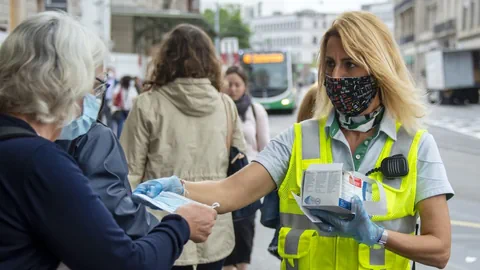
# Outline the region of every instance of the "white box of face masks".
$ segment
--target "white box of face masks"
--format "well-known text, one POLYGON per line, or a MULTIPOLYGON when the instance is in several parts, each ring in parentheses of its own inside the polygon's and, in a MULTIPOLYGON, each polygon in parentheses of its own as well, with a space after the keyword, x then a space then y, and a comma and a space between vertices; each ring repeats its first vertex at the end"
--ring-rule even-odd
POLYGON ((364 181, 359 177, 355 177, 353 173, 343 171, 343 163, 333 163, 331 164, 311 164, 304 173, 301 192, 302 206, 307 209, 311 210, 315 209, 324 210, 347 216, 352 215, 351 208, 351 198, 356 195, 364 201, 371 200, 371 184, 364 181))

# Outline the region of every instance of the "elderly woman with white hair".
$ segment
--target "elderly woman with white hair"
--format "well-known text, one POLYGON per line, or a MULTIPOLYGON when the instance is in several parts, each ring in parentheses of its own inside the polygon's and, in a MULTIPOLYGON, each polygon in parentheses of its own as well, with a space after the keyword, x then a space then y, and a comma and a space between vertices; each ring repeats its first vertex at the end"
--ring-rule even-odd
POLYGON ((111 214, 90 187, 89 182, 72 158, 52 142, 62 134, 73 130, 89 128, 92 108, 96 108, 105 88, 101 78, 103 71, 102 62, 107 51, 101 40, 75 20, 63 13, 45 12, 27 19, 14 30, 0 47, 0 199, 0 269, 55 269, 62 262, 71 269, 169 269, 181 253, 184 244, 190 239, 198 242, 205 241, 213 226, 216 213, 210 207, 190 204, 177 209, 178 215, 167 215, 160 224, 151 230, 149 234, 134 241, 116 224, 111 214))

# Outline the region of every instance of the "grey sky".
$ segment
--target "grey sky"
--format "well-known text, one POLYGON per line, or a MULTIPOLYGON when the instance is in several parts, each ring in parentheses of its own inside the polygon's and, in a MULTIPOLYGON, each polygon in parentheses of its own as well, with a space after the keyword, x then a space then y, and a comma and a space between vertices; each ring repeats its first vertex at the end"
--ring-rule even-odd
POLYGON ((231 3, 247 5, 254 5, 259 2, 263 2, 263 15, 270 15, 275 11, 279 11, 285 13, 290 13, 304 9, 313 9, 320 12, 331 12, 338 13, 350 10, 358 10, 362 4, 386 2, 386 0, 200 0, 202 10, 209 8, 213 8, 217 2, 222 5, 231 3))

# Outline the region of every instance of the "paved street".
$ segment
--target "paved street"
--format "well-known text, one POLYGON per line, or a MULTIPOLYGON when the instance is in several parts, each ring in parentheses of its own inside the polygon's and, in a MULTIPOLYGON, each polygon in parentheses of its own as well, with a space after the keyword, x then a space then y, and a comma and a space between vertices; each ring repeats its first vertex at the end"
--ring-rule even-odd
MULTIPOLYGON (((475 172, 480 163, 480 105, 471 105, 469 106, 432 106, 428 122, 430 126, 429 131, 434 135, 441 152, 452 185, 456 193, 455 197, 449 202, 452 225, 452 253, 450 262, 446 269, 459 270, 480 270, 480 217, 479 213, 480 205, 480 197, 478 193, 480 186, 479 178, 475 172)), ((279 269, 280 261, 265 251, 273 236, 273 230, 265 228, 257 221, 253 260, 250 269, 254 270, 279 269)), ((295 115, 276 114, 270 116, 271 135, 274 136, 294 123, 295 115)), ((425 270, 434 268, 418 265, 417 269, 425 270)))

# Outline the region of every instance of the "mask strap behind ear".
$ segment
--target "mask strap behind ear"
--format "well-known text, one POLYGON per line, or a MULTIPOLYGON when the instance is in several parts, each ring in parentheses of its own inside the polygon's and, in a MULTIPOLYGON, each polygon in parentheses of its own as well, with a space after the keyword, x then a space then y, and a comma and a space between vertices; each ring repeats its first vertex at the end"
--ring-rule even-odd
POLYGON ((97 115, 97 121, 100 121, 101 123, 101 119, 100 118, 102 113, 103 107, 104 109, 105 101, 106 93, 108 89, 106 89, 103 94, 102 97, 99 111, 97 115))

